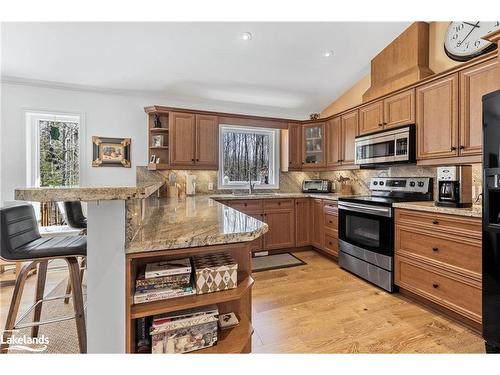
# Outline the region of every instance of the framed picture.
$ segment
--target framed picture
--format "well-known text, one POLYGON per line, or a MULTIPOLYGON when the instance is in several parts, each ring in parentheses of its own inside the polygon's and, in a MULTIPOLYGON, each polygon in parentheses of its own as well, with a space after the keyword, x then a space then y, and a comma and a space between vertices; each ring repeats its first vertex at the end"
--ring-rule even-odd
POLYGON ((163 139, 164 139, 163 135, 156 135, 152 137, 152 146, 155 147, 162 147, 163 145, 163 139))
POLYGON ((156 155, 152 154, 154 155, 151 155, 149 163, 155 163, 156 161, 156 155))
POLYGON ((131 168, 131 138, 109 138, 94 136, 92 138, 93 157, 92 164, 93 167, 113 166, 131 168))

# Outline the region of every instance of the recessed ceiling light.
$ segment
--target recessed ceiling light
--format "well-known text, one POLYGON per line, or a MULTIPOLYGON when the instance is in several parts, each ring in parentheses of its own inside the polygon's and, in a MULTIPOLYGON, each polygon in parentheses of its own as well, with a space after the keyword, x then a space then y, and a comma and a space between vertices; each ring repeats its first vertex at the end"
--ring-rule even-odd
POLYGON ((252 34, 249 32, 244 32, 243 34, 242 32, 241 38, 246 41, 251 40, 252 38, 252 34))
POLYGON ((333 56, 333 52, 334 51, 331 50, 327 51, 324 53, 324 57, 329 57, 333 56))

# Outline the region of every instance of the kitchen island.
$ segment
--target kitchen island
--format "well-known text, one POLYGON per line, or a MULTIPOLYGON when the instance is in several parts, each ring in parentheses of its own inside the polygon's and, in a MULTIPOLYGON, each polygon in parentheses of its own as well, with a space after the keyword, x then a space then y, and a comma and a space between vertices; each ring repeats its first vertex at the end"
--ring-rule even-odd
POLYGON ((246 352, 250 351, 251 323, 251 289, 252 283, 249 243, 267 231, 267 224, 206 197, 182 198, 157 198, 154 193, 164 184, 157 182, 132 187, 30 188, 16 190, 16 199, 42 202, 70 201, 81 200, 87 202, 87 337, 89 353, 122 353, 135 351, 135 319, 156 314, 215 303, 222 307, 222 311, 238 311, 242 320, 237 330, 231 330, 221 337, 221 345, 217 345, 217 350, 231 352, 246 352), (133 305, 134 283, 138 267, 147 262, 158 259, 178 258, 217 251, 229 251, 239 264, 238 287, 233 290, 198 296, 183 297, 169 300, 133 305))

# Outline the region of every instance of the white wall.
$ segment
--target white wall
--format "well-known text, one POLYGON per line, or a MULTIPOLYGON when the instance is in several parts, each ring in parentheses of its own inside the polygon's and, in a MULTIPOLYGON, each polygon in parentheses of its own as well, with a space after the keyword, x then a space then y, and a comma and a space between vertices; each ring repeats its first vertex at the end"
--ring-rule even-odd
POLYGON ((85 148, 82 152, 82 185, 135 185, 135 177, 136 165, 147 165, 147 140, 145 106, 159 103, 150 98, 145 98, 60 89, 56 89, 4 83, 1 89, 1 177, 0 202, 14 200, 14 189, 27 186, 26 175, 26 135, 24 115, 24 110, 43 110, 63 112, 81 113, 85 116, 81 134, 85 139, 85 148), (132 155, 132 168, 107 167, 95 168, 91 166, 92 153, 91 136, 98 136, 121 137, 132 137, 131 151, 132 155))

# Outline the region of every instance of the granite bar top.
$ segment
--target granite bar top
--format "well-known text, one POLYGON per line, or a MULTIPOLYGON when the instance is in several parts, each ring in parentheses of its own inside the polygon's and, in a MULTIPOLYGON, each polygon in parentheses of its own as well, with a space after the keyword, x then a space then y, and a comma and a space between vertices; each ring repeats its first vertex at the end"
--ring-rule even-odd
POLYGON ((237 200, 270 199, 283 199, 287 198, 291 199, 304 198, 316 198, 321 199, 332 200, 337 201, 341 197, 354 196, 352 195, 344 195, 336 193, 257 193, 252 195, 240 194, 224 194, 210 195, 210 197, 216 200, 221 200, 225 201, 232 200, 237 200))
POLYGON ((164 185, 164 182, 154 182, 146 184, 134 186, 119 186, 115 187, 111 186, 65 187, 20 188, 15 190, 15 199, 20 200, 34 202, 52 202, 75 201, 89 201, 112 200, 122 200, 146 198, 156 192, 160 187, 164 185))
POLYGON ((470 208, 459 208, 447 207, 435 206, 434 202, 424 201, 426 202, 408 202, 394 203, 392 207, 398 208, 421 211, 462 216, 477 218, 482 218, 482 207, 478 205, 475 205, 470 208))
POLYGON ((126 252, 131 253, 215 245, 252 241, 268 231, 268 225, 254 218, 215 201, 207 195, 181 198, 152 198, 144 201, 145 215, 136 234, 126 246, 126 252))

